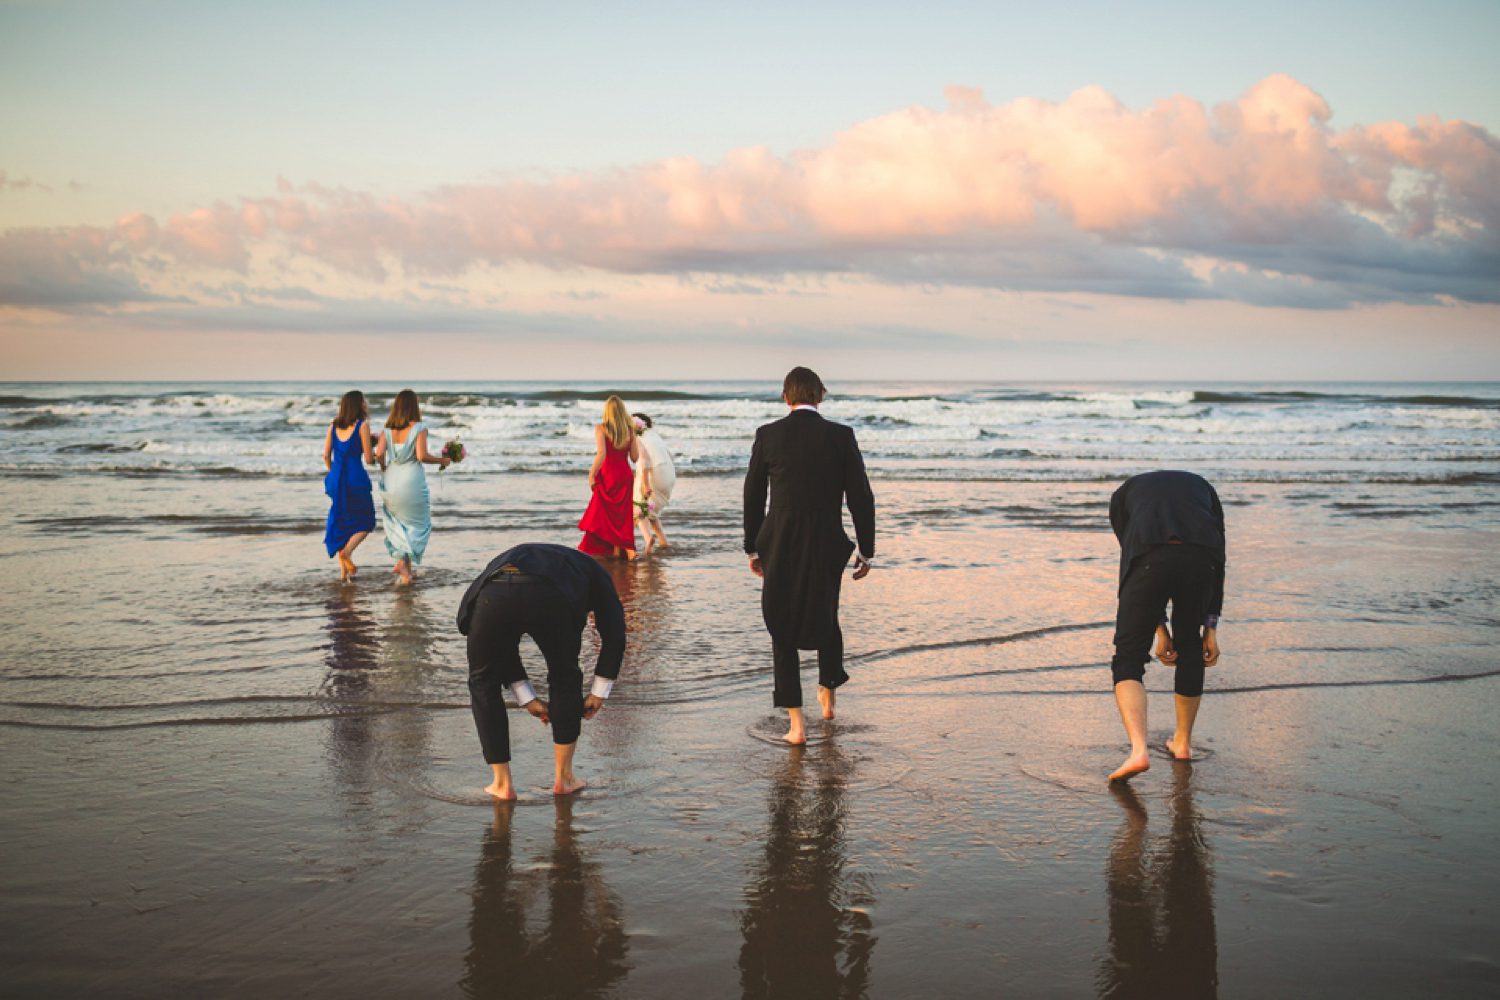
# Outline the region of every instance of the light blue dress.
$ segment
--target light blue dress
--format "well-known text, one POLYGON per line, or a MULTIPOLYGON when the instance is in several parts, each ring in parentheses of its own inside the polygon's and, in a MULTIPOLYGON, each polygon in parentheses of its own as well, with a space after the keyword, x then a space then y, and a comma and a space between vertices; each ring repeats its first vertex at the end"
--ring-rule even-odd
POLYGON ((383 430, 389 463, 382 477, 381 487, 384 543, 388 553, 396 559, 408 558, 413 564, 420 564, 431 532, 430 503, 429 492, 423 463, 416 458, 416 444, 426 424, 419 422, 409 427, 404 443, 396 445, 389 429, 383 430))

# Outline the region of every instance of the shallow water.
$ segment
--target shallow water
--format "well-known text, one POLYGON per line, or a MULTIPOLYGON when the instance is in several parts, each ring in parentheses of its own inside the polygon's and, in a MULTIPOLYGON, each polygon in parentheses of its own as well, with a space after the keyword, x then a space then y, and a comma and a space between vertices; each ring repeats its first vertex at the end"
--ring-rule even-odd
MULTIPOLYGON (((512 729, 521 802, 499 809, 486 800, 453 613, 466 582, 493 554, 520 540, 574 542, 582 478, 536 473, 451 475, 434 484, 436 533, 417 587, 394 588, 377 534, 361 548, 359 581, 342 587, 320 547, 323 495, 311 476, 122 475, 62 468, 1 476, 7 654, 1 670, 0 955, 16 995, 243 996, 364 993, 381 996, 1493 996, 1500 987, 1500 866, 1494 851, 1500 695, 1500 504, 1488 482, 1222 482, 1231 541, 1222 662, 1211 671, 1192 765, 1159 757, 1128 793, 1102 782, 1125 750, 1106 678, 1118 550, 1105 522, 1108 482, 877 479, 881 545, 875 574, 843 590, 850 681, 834 724, 815 722, 805 751, 779 747, 756 584, 737 549, 737 478, 685 476, 666 520, 675 547, 653 561, 612 570, 627 607, 631 643, 615 696, 582 736, 578 768, 592 786, 571 802, 550 796, 548 732, 519 713, 512 729)), ((1154 742, 1170 730, 1170 675, 1149 669, 1154 742)))

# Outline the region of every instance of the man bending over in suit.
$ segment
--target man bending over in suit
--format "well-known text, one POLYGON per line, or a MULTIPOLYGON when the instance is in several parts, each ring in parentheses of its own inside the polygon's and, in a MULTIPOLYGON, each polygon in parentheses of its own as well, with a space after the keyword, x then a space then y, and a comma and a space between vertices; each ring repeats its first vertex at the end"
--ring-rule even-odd
POLYGON ((459 631, 467 636, 471 705, 484 757, 493 767, 494 781, 484 790, 499 800, 516 799, 511 776, 505 693, 508 689, 518 704, 544 723, 552 723, 555 757, 554 795, 572 794, 587 785, 573 774, 572 763, 583 720, 593 718, 609 695, 620 670, 625 644, 625 615, 611 577, 595 559, 572 548, 549 544, 522 544, 497 556, 469 587, 460 604, 457 621, 459 631), (536 697, 520 659, 519 640, 528 633, 542 652, 547 665, 550 705, 536 697), (591 611, 602 643, 590 694, 583 696, 583 677, 579 662, 582 634, 591 611))
POLYGON ((1107 779, 1124 781, 1150 768, 1147 746, 1147 697, 1143 682, 1145 664, 1149 661, 1153 634, 1161 662, 1176 668, 1174 685, 1177 729, 1165 747, 1175 759, 1191 759, 1190 739, 1204 686, 1205 666, 1214 666, 1220 654, 1216 634, 1222 607, 1226 547, 1223 511, 1216 491, 1205 479, 1186 471, 1159 471, 1131 477, 1112 495, 1110 522, 1121 545, 1120 586, 1112 668, 1116 701, 1131 744, 1130 756, 1107 779), (1172 602, 1172 631, 1166 629, 1165 608, 1172 602))
POLYGON ((795 745, 806 743, 798 650, 817 650, 819 677, 818 696, 824 719, 835 718, 835 690, 849 678, 843 668, 843 639, 837 619, 842 571, 853 552, 855 559, 854 580, 867 576, 874 553, 874 499, 854 433, 849 427, 825 420, 816 411, 826 392, 822 382, 812 370, 798 366, 785 377, 783 399, 792 411, 785 418, 758 428, 744 488, 745 547, 752 573, 763 578, 762 611, 772 642, 775 684, 773 705, 787 708, 790 726, 784 740, 795 745), (842 510, 846 500, 859 541, 858 550, 843 529, 842 510))

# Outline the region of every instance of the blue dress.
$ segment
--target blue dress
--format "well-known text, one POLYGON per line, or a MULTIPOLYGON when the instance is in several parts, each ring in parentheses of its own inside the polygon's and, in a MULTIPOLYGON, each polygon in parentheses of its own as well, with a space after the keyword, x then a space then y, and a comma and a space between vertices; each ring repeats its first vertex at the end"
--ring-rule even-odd
POLYGON ((325 530, 325 545, 330 558, 340 551, 355 533, 374 531, 375 517, 371 480, 363 464, 363 449, 358 421, 347 441, 340 441, 336 432, 332 436, 332 465, 325 477, 325 491, 332 501, 325 530))
POLYGON ((396 445, 389 429, 383 430, 389 463, 382 477, 384 540, 388 553, 396 559, 408 559, 414 564, 420 564, 431 532, 429 492, 423 463, 416 458, 416 443, 426 424, 419 422, 409 427, 404 443, 396 445))

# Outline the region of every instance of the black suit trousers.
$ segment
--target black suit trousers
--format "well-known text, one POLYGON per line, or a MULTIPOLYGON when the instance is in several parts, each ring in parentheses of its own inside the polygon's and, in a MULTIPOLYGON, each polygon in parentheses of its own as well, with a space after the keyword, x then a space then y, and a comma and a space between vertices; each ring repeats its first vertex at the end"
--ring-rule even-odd
POLYGON ((531 582, 513 583, 499 580, 486 583, 477 595, 467 643, 471 706, 486 763, 508 763, 510 759, 506 702, 507 685, 528 679, 520 659, 519 643, 522 635, 531 635, 547 662, 547 697, 554 744, 574 744, 580 736, 583 706, 583 677, 579 662, 583 629, 587 620, 586 612, 581 621, 573 605, 555 586, 540 577, 530 577, 531 582))
MULTIPOLYGON (((780 642, 772 638, 774 681, 773 706, 781 708, 801 707, 803 703, 800 668, 800 653, 797 645, 780 642)), ((823 643, 816 649, 820 686, 835 690, 849 679, 843 667, 844 647, 842 633, 837 621, 837 600, 840 578, 836 576, 833 588, 834 598, 833 621, 823 643)))
POLYGON ((1200 628, 1208 611, 1220 577, 1217 554, 1208 548, 1190 544, 1164 544, 1150 548, 1132 561, 1120 592, 1114 643, 1116 650, 1111 666, 1115 685, 1124 680, 1142 681, 1155 633, 1169 600, 1172 605, 1172 636, 1177 655, 1174 689, 1177 694, 1195 698, 1202 695, 1205 669, 1200 628))

